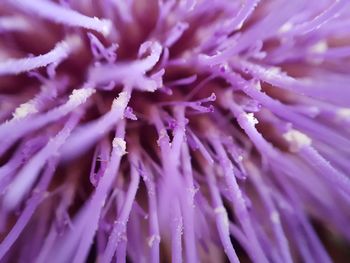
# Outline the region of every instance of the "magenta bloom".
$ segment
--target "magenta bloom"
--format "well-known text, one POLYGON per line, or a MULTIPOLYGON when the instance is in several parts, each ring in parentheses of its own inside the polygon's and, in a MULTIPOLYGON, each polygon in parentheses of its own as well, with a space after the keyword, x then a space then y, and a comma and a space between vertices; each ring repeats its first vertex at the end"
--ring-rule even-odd
POLYGON ((300 262, 321 263, 350 261, 350 44, 350 0, 78 0, 3 0, 0 4, 0 262, 52 263, 113 262, 230 262, 285 263, 300 262))

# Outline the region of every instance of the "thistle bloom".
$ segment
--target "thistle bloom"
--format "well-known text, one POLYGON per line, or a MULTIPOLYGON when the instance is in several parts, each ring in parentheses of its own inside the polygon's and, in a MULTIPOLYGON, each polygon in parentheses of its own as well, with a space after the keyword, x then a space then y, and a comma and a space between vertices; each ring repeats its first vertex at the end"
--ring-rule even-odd
POLYGON ((350 4, 348 0, 117 0, 84 1, 76 0, 4 0, 0 7, 0 262, 7 262, 216 262, 311 262, 324 263, 350 258, 344 251, 350 238, 350 103, 350 4))

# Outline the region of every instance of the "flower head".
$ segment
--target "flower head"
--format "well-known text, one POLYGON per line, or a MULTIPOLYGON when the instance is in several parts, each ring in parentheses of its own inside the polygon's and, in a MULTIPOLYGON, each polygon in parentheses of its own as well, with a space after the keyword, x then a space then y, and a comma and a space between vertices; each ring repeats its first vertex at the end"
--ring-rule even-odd
POLYGON ((350 94, 349 90, 350 46, 350 5, 348 0, 246 0, 242 1, 212 0, 105 0, 98 1, 38 0, 33 1, 5 0, 0 7, 0 225, 1 232, 0 262, 110 262, 115 260, 119 262, 221 262, 330 262, 339 258, 350 237, 350 231, 347 226, 350 218, 350 94))

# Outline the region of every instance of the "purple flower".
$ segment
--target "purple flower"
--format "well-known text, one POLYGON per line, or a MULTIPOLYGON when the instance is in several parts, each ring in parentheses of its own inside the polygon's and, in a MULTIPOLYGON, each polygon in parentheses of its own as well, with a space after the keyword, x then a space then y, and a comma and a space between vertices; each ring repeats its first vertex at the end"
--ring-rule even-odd
POLYGON ((6 262, 201 262, 329 262, 350 259, 348 251, 350 236, 350 105, 350 4, 348 0, 248 0, 240 1, 218 0, 109 0, 92 1, 74 0, 4 0, 0 6, 0 260, 6 262))

